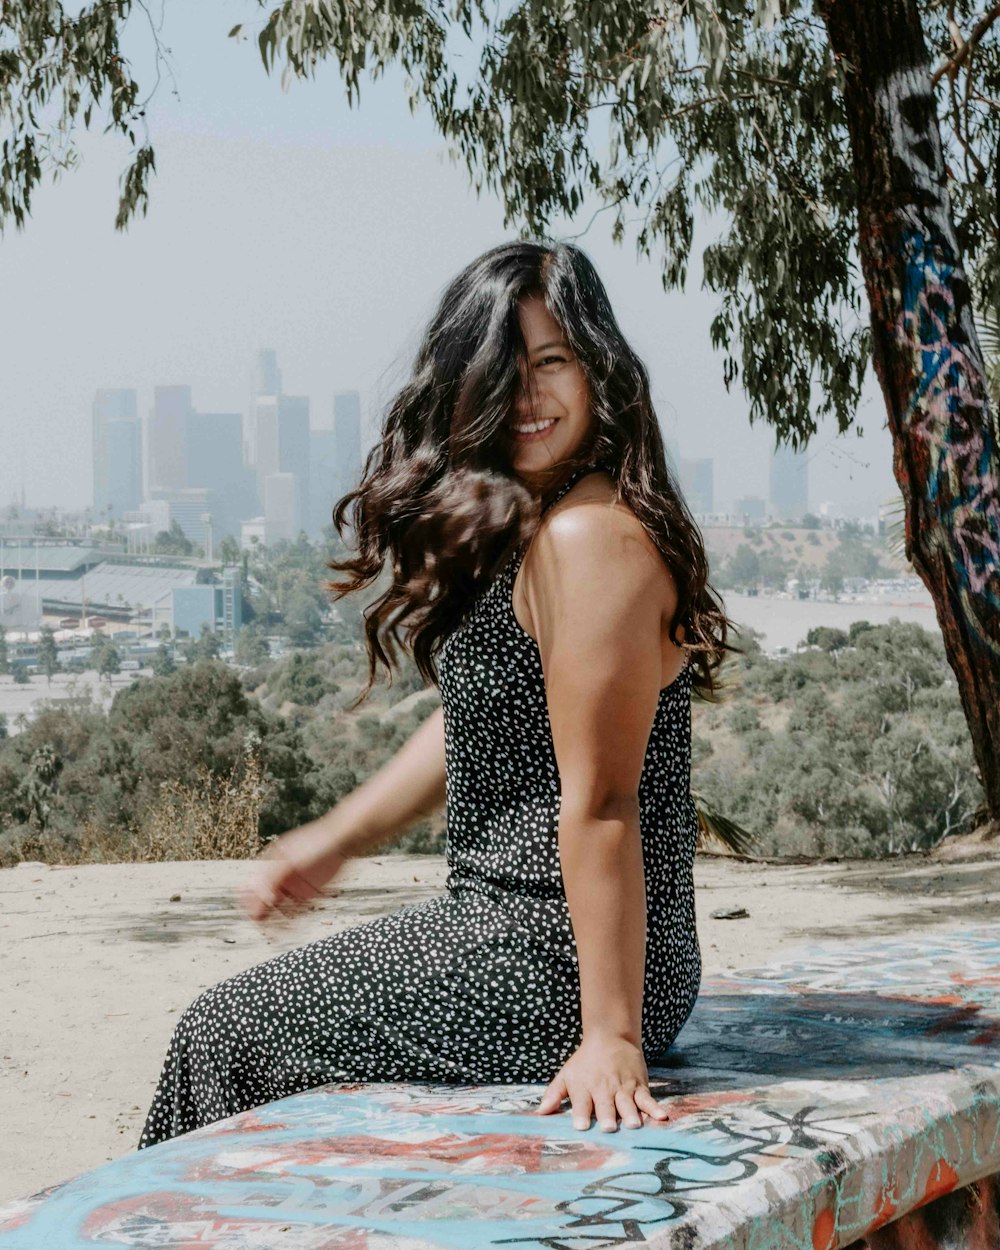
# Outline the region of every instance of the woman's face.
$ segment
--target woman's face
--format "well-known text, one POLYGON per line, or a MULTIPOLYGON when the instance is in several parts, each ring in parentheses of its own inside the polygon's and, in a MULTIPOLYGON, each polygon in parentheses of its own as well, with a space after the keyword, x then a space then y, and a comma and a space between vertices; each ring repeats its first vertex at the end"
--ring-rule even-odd
POLYGON ((519 319, 525 346, 525 357, 521 362, 522 381, 512 422, 513 470, 528 484, 543 485, 555 468, 572 457, 590 436, 592 420, 589 385, 586 373, 574 354, 559 324, 548 311, 540 294, 522 297, 519 304, 519 319), (533 428, 521 432, 515 427, 529 425, 533 428))

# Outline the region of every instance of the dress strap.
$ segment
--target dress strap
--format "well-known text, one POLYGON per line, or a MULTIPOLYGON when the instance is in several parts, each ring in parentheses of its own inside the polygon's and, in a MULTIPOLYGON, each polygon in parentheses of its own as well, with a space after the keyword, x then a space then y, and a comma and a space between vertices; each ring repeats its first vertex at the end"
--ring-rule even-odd
POLYGON ((578 480, 589 473, 601 470, 606 470, 610 467, 602 461, 596 461, 577 467, 559 488, 553 497, 541 509, 542 514, 548 511, 557 501, 563 497, 578 480))
MULTIPOLYGON (((540 515, 544 515, 554 504, 566 494, 577 481, 588 473, 600 470, 610 471, 610 465, 599 460, 577 467, 559 488, 551 499, 542 507, 540 515)), ((516 545, 506 565, 506 571, 512 585, 531 539, 525 539, 516 545)))

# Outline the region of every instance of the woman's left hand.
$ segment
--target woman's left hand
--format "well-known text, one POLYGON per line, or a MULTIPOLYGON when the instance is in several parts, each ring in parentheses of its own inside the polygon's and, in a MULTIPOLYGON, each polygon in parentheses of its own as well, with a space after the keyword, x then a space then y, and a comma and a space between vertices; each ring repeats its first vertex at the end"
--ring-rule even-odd
POLYGON ((570 1099, 574 1128, 585 1129, 590 1127, 592 1114, 596 1117, 600 1128, 605 1131, 617 1131, 619 1114, 625 1127, 638 1128, 643 1125, 642 1112, 660 1121, 670 1118, 667 1109, 654 1099, 649 1089, 647 1069, 641 1048, 621 1036, 598 1036, 585 1038, 545 1089, 537 1114, 548 1114, 559 1110, 564 1099, 570 1099))

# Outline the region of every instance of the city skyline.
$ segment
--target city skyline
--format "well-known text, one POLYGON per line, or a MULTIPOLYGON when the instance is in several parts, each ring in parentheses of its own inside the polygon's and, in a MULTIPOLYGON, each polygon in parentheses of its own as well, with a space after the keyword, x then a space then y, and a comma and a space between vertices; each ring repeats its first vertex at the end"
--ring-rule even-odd
MULTIPOLYGON (((168 531, 175 520, 189 540, 211 553, 213 542, 230 535, 245 547, 252 537, 270 543, 279 539, 291 541, 302 531, 315 538, 328 522, 330 505, 357 482, 361 466, 360 397, 355 390, 335 394, 329 426, 314 419, 309 397, 285 395, 276 351, 265 346, 255 352, 255 385, 245 413, 207 413, 196 410, 190 387, 182 383, 156 386, 143 422, 135 389, 99 389, 93 403, 93 517, 99 525, 101 518, 124 522, 130 546, 147 547, 157 532, 168 531)), ((667 463, 694 515, 742 514, 748 521, 772 517, 797 522, 811 510, 808 485, 808 457, 783 446, 772 454, 767 497, 747 495, 728 501, 715 496, 713 457, 687 458, 676 438, 665 439, 667 463)))
MULTIPOLYGON (((122 236, 112 229, 118 182, 128 152, 100 133, 82 136, 80 167, 38 190, 25 229, 5 235, 0 264, 7 297, 0 327, 7 384, 0 398, 0 507, 24 495, 30 507, 82 508, 91 502, 89 409, 98 388, 135 388, 145 412, 155 385, 187 384, 204 412, 246 412, 254 351, 265 343, 281 358, 285 390, 321 410, 343 388, 360 392, 362 446, 367 450, 391 396, 405 380, 421 333, 443 288, 459 268, 488 247, 513 236, 496 198, 470 190, 465 170, 451 164, 425 110, 411 118, 397 71, 362 86, 360 109, 349 109, 334 68, 285 92, 264 74, 251 49, 227 41, 224 4, 216 37, 190 0, 180 0, 165 13, 164 38, 172 50, 179 94, 160 92, 147 113, 158 157, 150 210, 122 236), (37 308, 44 299, 45 333, 18 309, 37 308)), ((647 366, 663 431, 692 460, 714 457, 714 492, 719 501, 766 494, 775 431, 761 423, 751 428, 739 388, 725 392, 721 357, 710 346, 709 326, 719 301, 701 288, 700 249, 711 239, 706 221, 697 222, 688 288, 664 294, 656 261, 637 261, 626 246, 613 245, 597 205, 588 200, 573 221, 552 222, 552 236, 577 241, 599 268, 623 331, 647 366)), ((857 418, 863 439, 823 422, 807 447, 814 507, 835 499, 850 514, 870 514, 897 492, 882 395, 869 377, 857 418)), ((137 33, 130 53, 140 67, 146 54, 137 33)))
POLYGON ((302 530, 315 539, 329 520, 329 506, 358 480, 361 465, 360 398, 356 391, 337 392, 326 416, 314 419, 309 397, 285 394, 276 350, 264 346, 255 352, 254 385, 245 412, 199 412, 188 383, 155 385, 150 405, 141 405, 136 388, 99 388, 92 405, 92 514, 95 523, 120 521, 130 548, 147 549, 155 536, 178 524, 185 538, 211 556, 215 543, 228 536, 245 546, 251 535, 270 544, 280 539, 293 540, 302 530))

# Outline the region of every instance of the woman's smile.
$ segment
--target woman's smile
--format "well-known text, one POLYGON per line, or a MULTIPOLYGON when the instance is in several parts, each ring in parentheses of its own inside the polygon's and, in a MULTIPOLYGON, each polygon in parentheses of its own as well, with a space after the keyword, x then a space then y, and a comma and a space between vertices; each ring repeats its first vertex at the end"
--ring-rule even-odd
POLYGON ((515 441, 520 442, 536 441, 545 437, 557 423, 558 418, 550 418, 537 422, 517 423, 513 427, 515 441))

